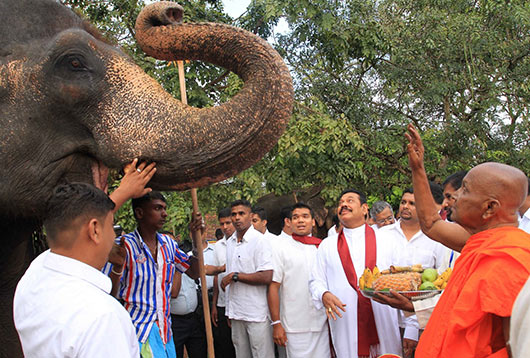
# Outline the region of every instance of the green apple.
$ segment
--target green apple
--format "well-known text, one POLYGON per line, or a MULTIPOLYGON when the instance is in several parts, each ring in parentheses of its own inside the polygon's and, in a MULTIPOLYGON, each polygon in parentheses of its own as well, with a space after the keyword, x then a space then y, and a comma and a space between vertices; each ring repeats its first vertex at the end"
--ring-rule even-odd
POLYGON ((424 270, 422 274, 422 282, 433 282, 437 279, 438 275, 438 273, 436 269, 432 268, 428 268, 424 270))
POLYGON ((420 287, 418 288, 421 290, 435 290, 439 289, 432 283, 433 282, 427 281, 423 283, 422 283, 420 287))

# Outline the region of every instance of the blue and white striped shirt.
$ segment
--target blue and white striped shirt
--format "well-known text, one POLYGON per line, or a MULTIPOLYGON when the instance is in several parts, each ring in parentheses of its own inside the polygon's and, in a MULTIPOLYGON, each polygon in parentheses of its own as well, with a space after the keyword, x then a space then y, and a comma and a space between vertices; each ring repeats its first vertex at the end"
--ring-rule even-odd
MULTIPOLYGON (((139 340, 142 344, 147 340, 153 324, 157 321, 164 345, 171 339, 171 328, 170 307, 172 280, 176 269, 183 274, 189 267, 189 258, 184 252, 180 250, 177 243, 168 236, 157 233, 158 245, 157 263, 153 258, 150 251, 137 230, 124 236, 124 243, 127 253, 126 259, 120 283, 119 298, 123 300, 125 308, 129 312, 139 340)), ((107 274, 111 271, 112 264, 107 264, 103 271, 107 274)), ((117 238, 115 243, 119 244, 120 238, 117 238)))

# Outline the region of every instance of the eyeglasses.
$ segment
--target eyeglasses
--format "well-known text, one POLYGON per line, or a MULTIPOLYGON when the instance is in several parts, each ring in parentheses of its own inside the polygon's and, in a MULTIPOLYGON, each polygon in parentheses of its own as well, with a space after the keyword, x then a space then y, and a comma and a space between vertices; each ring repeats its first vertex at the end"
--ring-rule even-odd
POLYGON ((396 219, 392 216, 387 216, 389 217, 382 219, 374 221, 378 224, 381 224, 389 222, 389 223, 393 223, 395 220, 396 219))

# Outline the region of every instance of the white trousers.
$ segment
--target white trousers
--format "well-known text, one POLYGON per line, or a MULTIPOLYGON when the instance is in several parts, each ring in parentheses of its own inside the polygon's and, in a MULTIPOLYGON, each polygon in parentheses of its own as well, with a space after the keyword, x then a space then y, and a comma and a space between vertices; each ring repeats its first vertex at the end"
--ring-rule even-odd
POLYGON ((327 358, 331 356, 330 352, 329 335, 327 325, 326 325, 324 330, 319 332, 286 333, 287 339, 286 350, 287 358, 327 358))
POLYGON ((274 347, 272 333, 272 327, 268 321, 262 322, 250 322, 231 319, 232 331, 232 340, 234 345, 237 358, 274 358, 274 347))

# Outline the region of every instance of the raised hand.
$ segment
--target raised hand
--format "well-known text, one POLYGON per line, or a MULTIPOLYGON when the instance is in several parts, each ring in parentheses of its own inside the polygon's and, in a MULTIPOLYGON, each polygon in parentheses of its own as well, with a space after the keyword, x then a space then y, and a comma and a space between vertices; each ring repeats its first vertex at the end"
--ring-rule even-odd
POLYGON ((129 194, 130 198, 137 198, 149 193, 153 189, 145 187, 156 172, 155 163, 150 163, 148 166, 146 162, 142 162, 137 167, 138 160, 136 157, 132 162, 126 165, 124 169, 125 174, 121 181, 119 188, 123 188, 125 193, 129 194))
POLYGON ((423 168, 424 162, 424 147, 421 138, 419 134, 412 124, 408 124, 407 129, 408 133, 405 133, 405 137, 407 138, 409 142, 407 146, 407 149, 409 161, 409 165, 412 170, 415 170, 423 168))

